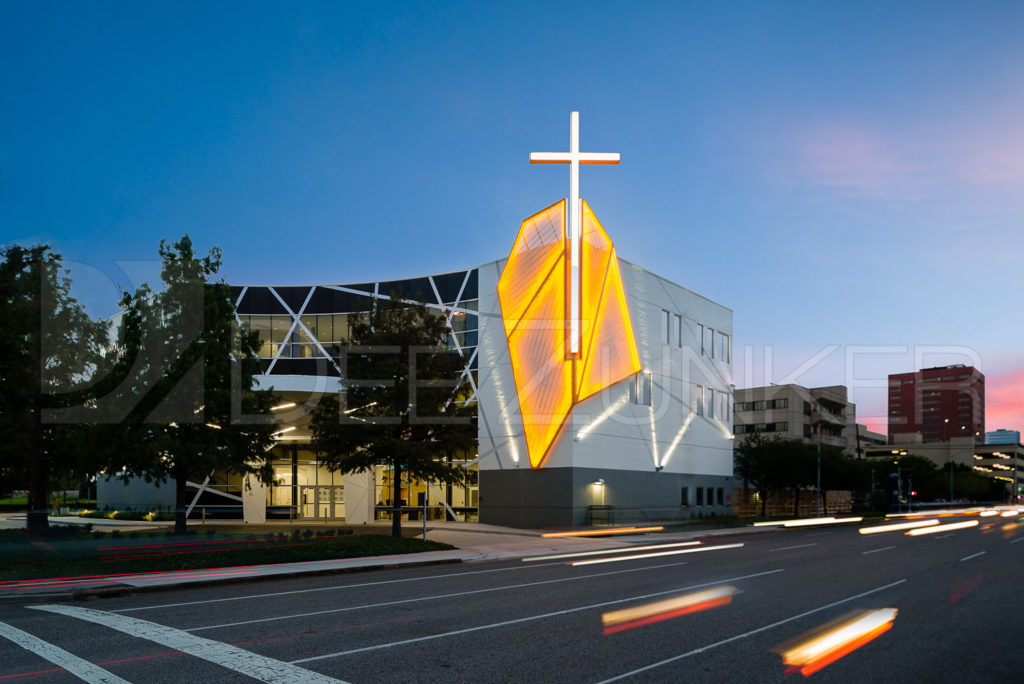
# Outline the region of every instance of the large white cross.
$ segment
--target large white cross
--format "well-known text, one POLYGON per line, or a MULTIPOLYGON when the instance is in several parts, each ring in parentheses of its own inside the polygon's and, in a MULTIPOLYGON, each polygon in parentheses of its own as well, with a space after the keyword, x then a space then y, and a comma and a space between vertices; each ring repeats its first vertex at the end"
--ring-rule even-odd
POLYGON ((579 194, 579 164, 618 164, 620 160, 620 153, 583 153, 579 151, 579 111, 572 111, 570 122, 570 152, 534 152, 530 154, 530 164, 570 164, 570 184, 568 236, 570 240, 570 303, 569 322, 570 328, 569 353, 575 355, 580 354, 580 258, 582 237, 581 232, 581 204, 579 194))

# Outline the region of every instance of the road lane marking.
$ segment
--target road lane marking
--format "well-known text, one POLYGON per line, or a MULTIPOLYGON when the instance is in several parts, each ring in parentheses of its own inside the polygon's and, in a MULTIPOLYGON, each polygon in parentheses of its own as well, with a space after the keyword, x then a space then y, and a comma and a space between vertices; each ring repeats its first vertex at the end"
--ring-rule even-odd
POLYGON ((685 565, 686 561, 663 564, 656 566, 613 571, 585 575, 494 587, 444 594, 353 606, 287 615, 277 615, 270 617, 213 625, 188 628, 184 630, 189 632, 237 626, 263 622, 275 622, 281 620, 344 612, 355 610, 375 608, 422 601, 452 598, 489 592, 594 578, 599 577, 685 565))
POLYGON ((778 548, 769 550, 771 552, 789 550, 815 546, 820 544, 816 542, 815 543, 811 543, 792 546, 778 548))
POLYGON ((945 534, 934 537, 933 539, 937 540, 955 536, 955 533, 948 533, 950 534, 945 534))
POLYGON ((980 551, 980 552, 961 558, 960 561, 962 562, 978 557, 987 553, 986 551, 980 551))
POLYGON ((597 684, 605 684, 623 679, 691 656, 696 655, 720 646, 754 635, 819 612, 899 585, 906 582, 906 578, 823 606, 821 606, 776 622, 690 651, 619 675, 602 681, 597 684))
POLYGON ((0 636, 4 637, 25 649, 41 657, 58 666, 78 678, 91 684, 131 684, 127 681, 96 665, 35 636, 5 623, 0 622, 0 636))
POLYGON ((889 546, 862 552, 862 555, 872 554, 875 553, 896 548, 896 546, 889 546))
POLYGON ((179 630, 152 622, 82 607, 59 605, 37 605, 30 608, 54 613, 80 619, 107 627, 134 637, 145 639, 208 661, 263 682, 278 684, 302 684, 307 682, 319 684, 345 684, 339 680, 227 644, 207 639, 179 630))
POLYGON ((697 584, 688 587, 676 588, 644 595, 619 599, 510 620, 440 633, 343 651, 289 661, 296 664, 344 656, 364 652, 448 637, 554 617, 635 601, 682 592, 705 587, 783 572, 784 568, 697 584))
POLYGON ((231 601, 261 599, 280 596, 327 591, 380 586, 384 585, 454 577, 510 571, 532 569, 553 566, 565 567, 564 562, 553 562, 528 565, 521 564, 504 568, 468 571, 372 582, 302 589, 229 597, 225 597, 174 603, 113 609, 109 612, 119 613, 161 609, 231 601))
POLYGON ((1016 542, 1024 541, 1024 537, 1023 537, 1016 539, 1009 542, 1011 544, 1018 543, 1016 542))

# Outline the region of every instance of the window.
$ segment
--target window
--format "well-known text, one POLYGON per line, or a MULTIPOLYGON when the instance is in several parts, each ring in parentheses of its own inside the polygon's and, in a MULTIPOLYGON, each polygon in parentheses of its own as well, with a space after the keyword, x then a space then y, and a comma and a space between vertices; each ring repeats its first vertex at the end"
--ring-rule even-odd
POLYGON ((776 409, 783 409, 788 408, 788 399, 776 399, 771 402, 771 408, 776 409))
POLYGON ((644 372, 635 374, 633 383, 630 387, 630 400, 632 403, 650 406, 652 402, 652 378, 651 374, 644 372))
POLYGON ((729 335, 723 333, 719 331, 715 336, 715 343, 714 358, 727 363, 729 362, 729 339, 730 341, 729 335))
POLYGON ((736 424, 734 430, 734 434, 738 435, 747 433, 747 425, 743 424, 736 424))
POLYGON ((712 388, 706 388, 704 396, 705 402, 704 412, 707 418, 714 418, 715 414, 715 410, 714 401, 715 393, 712 388))
POLYGON ((753 404, 753 410, 766 410, 766 401, 754 401, 753 404))
POLYGON ((704 416, 704 387, 700 385, 696 385, 694 388, 692 402, 695 407, 696 415, 700 416, 704 416))
POLYGON ((724 505, 724 488, 720 487, 716 491, 717 505, 721 506, 724 505))
POLYGON ((784 432, 788 431, 788 422, 779 422, 774 424, 776 432, 784 432))
POLYGON ((702 344, 702 354, 709 357, 714 358, 714 349, 713 345, 714 341, 714 331, 712 328, 704 327, 703 332, 704 338, 702 344))
POLYGON ((671 344, 670 312, 666 310, 662 310, 662 318, 663 340, 663 344, 671 344))
POLYGON ((681 506, 689 506, 689 487, 681 487, 681 506))
POLYGON ((696 506, 704 506, 704 487, 696 487, 696 506))
POLYGON ((675 314, 674 317, 674 328, 676 336, 677 346, 681 348, 683 345, 683 323, 682 316, 675 314))

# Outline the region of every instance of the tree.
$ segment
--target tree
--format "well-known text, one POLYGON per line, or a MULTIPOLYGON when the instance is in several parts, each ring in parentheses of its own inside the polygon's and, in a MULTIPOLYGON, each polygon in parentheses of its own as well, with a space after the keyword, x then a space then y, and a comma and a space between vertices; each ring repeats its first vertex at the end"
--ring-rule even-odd
POLYGON ((60 408, 80 403, 101 360, 106 337, 104 326, 90 318, 70 293, 71 282, 59 256, 46 246, 25 247, 14 245, 5 249, 0 264, 0 389, 0 478, 9 485, 21 481, 28 489, 27 528, 32 535, 48 529, 48 495, 50 483, 70 471, 82 471, 86 454, 81 448, 84 425, 59 423, 60 408))
POLYGON ((155 294, 145 285, 122 297, 123 315, 119 334, 121 353, 115 374, 120 382, 113 407, 125 415, 113 423, 111 439, 119 448, 108 464, 108 471, 125 480, 136 476, 160 483, 169 479, 175 482, 175 533, 186 533, 187 481, 200 480, 216 469, 254 476, 266 483, 273 479, 268 452, 273 443, 274 421, 269 412, 275 398, 270 390, 253 390, 254 378, 260 371, 256 350, 256 336, 237 327, 230 285, 214 279, 221 265, 221 251, 214 246, 204 258, 197 255, 188 234, 173 244, 161 240, 159 254, 162 262, 161 279, 165 288, 155 294))
POLYGON ((778 436, 766 437, 760 433, 755 433, 742 442, 735 450, 734 469, 736 476, 755 489, 761 500, 761 516, 765 518, 767 498, 785 484, 785 465, 782 441, 778 436))
POLYGON ((453 484, 468 482, 471 473, 444 460, 446 456, 476 448, 476 428, 465 400, 465 384, 459 380, 464 363, 455 353, 445 349, 442 342, 449 331, 443 317, 430 313, 423 305, 404 302, 393 296, 388 302, 379 302, 373 312, 350 317, 351 333, 350 346, 342 350, 342 394, 323 397, 312 414, 311 427, 318 458, 333 470, 348 472, 367 471, 379 465, 390 467, 395 488, 392 498, 392 536, 401 536, 401 503, 399 492, 403 470, 412 478, 453 484))

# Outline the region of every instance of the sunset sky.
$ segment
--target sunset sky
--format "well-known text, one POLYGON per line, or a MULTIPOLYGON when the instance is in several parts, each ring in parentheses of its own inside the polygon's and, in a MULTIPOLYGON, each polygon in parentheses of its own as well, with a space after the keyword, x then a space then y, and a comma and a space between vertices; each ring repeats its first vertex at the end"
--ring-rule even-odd
POLYGON ((0 242, 50 242, 71 264, 78 295, 96 315, 113 313, 118 289, 154 279, 158 240, 189 233, 200 248, 223 247, 225 279, 234 283, 287 284, 354 282, 457 270, 505 256, 522 219, 568 194, 566 167, 529 167, 528 152, 567 150, 569 111, 580 110, 582 150, 621 152, 621 166, 584 168, 580 188, 614 240, 619 256, 734 309, 736 387, 785 382, 850 386, 862 422, 884 430, 886 374, 951 363, 975 364, 987 375, 987 429, 1024 429, 1024 330, 1020 300, 1024 229, 1024 3, 794 2, 762 3, 155 3, 2 2, 0 9, 0 242))

